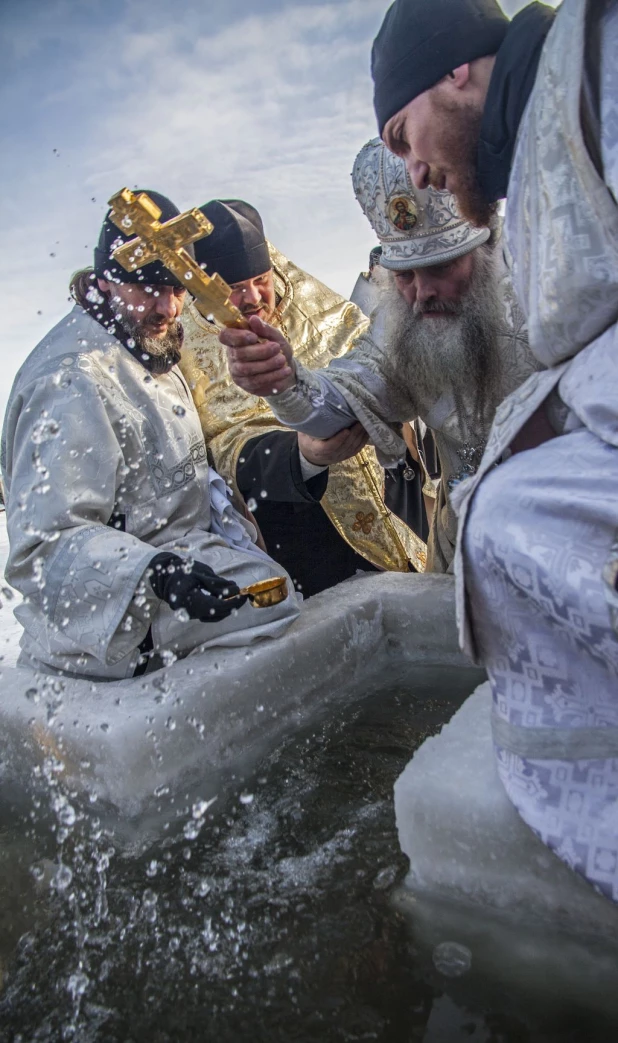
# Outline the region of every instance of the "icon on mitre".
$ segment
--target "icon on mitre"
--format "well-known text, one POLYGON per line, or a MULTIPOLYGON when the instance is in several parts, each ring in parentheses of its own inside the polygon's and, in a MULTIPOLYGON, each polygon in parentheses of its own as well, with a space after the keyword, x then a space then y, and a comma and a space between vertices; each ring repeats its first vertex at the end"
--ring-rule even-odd
POLYGON ((402 232, 409 232, 416 226, 418 219, 418 212, 415 202, 409 197, 401 196, 390 200, 388 207, 388 213, 389 219, 396 229, 402 232))

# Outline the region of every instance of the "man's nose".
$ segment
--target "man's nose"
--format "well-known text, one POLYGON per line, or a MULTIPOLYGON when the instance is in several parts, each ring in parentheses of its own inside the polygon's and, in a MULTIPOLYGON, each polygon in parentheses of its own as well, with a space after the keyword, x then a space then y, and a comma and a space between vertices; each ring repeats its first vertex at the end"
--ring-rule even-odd
POLYGON ((252 305, 253 306, 257 305, 261 299, 261 293, 259 288, 253 284, 249 284, 247 287, 243 288, 243 303, 252 305))
POLYGON ((171 321, 176 318, 177 313, 176 306, 176 299, 173 287, 160 287, 158 291, 158 296, 155 300, 155 312, 166 319, 167 321, 171 321))
POLYGON ((426 189, 429 185, 429 180, 430 168, 428 164, 419 161, 411 157, 406 160, 406 165, 411 179, 416 188, 421 190, 426 189))
POLYGON ((432 299, 437 298, 437 288, 435 282, 430 275, 422 272, 422 269, 418 269, 416 275, 416 298, 419 303, 423 304, 432 299))

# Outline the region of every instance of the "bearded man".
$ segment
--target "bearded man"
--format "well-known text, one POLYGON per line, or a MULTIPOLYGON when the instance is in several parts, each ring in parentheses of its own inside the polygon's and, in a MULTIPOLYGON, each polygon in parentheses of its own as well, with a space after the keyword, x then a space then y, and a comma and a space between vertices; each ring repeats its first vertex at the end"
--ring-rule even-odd
MULTIPOLYGON (((111 221, 108 211, 94 255, 94 268, 79 273, 72 285, 76 306, 32 351, 16 377, 7 409, 2 442, 2 458, 10 548, 6 578, 25 598, 15 613, 24 628, 19 664, 47 672, 107 680, 131 677, 205 645, 245 645, 258 638, 280 634, 300 611, 294 593, 274 608, 254 609, 238 588, 281 574, 281 568, 256 546, 256 527, 232 507, 224 481, 207 465, 206 448, 190 392, 179 370, 183 332, 179 321, 186 291, 158 261, 130 274, 113 260, 113 249, 127 239, 111 221)), ((165 222, 180 213, 167 198, 149 191, 165 222)))
MULTIPOLYGON (((406 446, 406 456, 396 466, 385 469, 385 502, 388 508, 400 518, 424 540, 428 540, 435 504, 439 467, 433 435, 418 417, 415 421, 403 423, 401 432, 406 446)), ((379 265, 383 247, 379 245, 370 250, 368 271, 360 273, 349 300, 358 306, 365 315, 370 316, 378 302, 380 278, 379 265)))
POLYGON ((509 23, 494 0, 398 0, 388 12, 374 46, 375 104, 380 130, 388 146, 404 158, 415 184, 447 184, 471 218, 482 219, 489 205, 506 194, 506 236, 516 292, 529 324, 531 352, 546 367, 501 406, 479 478, 462 491, 459 608, 463 646, 486 665, 494 695, 494 737, 500 774, 508 795, 524 819, 562 859, 618 902, 618 637, 618 206, 618 2, 564 0, 557 12, 541 4, 529 4, 509 23), (514 454, 503 468, 487 473, 505 450, 514 454))
MULTIPOLYGON (((325 441, 284 429, 263 397, 250 397, 232 384, 216 326, 202 318, 196 308, 188 306, 184 324, 186 337, 181 366, 193 393, 207 442, 218 470, 253 507, 269 553, 285 567, 304 596, 310 596, 361 571, 424 569, 426 557, 426 542, 389 511, 384 501, 384 477, 373 449, 364 449, 367 436, 359 423, 325 441)), ((232 287, 231 300, 250 322, 268 322, 290 340, 301 359, 314 366, 345 354, 369 324, 359 309, 301 270, 266 240, 260 215, 250 204, 239 200, 213 200, 201 209, 214 226, 214 233, 195 244, 196 260, 211 274, 217 271, 232 287)))
POLYGON ((456 537, 456 520, 450 500, 452 490, 478 467, 498 402, 529 375, 532 365, 521 320, 503 273, 500 251, 490 239, 490 230, 474 228, 460 218, 451 195, 429 189, 415 192, 403 163, 375 139, 362 149, 354 164, 353 183, 358 199, 382 245, 378 305, 372 315, 371 330, 360 337, 353 350, 320 371, 311 371, 298 363, 283 335, 254 317, 250 332, 225 330, 220 339, 228 346, 232 376, 245 389, 270 395, 269 402, 276 415, 289 426, 326 439, 355 420, 361 422, 387 465, 396 465, 406 450, 399 425, 420 416, 434 435, 442 474, 429 542, 428 568, 441 573, 452 569, 456 537), (405 202, 407 212, 417 217, 412 231, 399 229, 393 200, 405 202))

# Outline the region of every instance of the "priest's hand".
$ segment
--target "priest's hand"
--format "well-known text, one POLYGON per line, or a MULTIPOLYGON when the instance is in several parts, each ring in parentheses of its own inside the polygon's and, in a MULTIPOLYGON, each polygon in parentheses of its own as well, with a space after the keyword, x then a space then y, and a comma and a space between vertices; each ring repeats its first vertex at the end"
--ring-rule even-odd
POLYGON ((279 330, 265 323, 256 316, 252 316, 249 320, 250 329, 224 328, 218 338, 227 348, 228 364, 230 373, 235 383, 248 393, 262 397, 280 393, 294 386, 296 382, 294 369, 292 348, 279 330))
POLYGON ((189 562, 170 552, 161 552, 150 561, 149 570, 149 577, 152 588, 157 597, 166 602, 175 611, 184 609, 190 618, 206 622, 213 622, 222 620, 229 616, 234 609, 239 609, 248 599, 240 594, 237 584, 215 574, 211 568, 199 561, 189 562))
POLYGON ((341 430, 333 436, 323 440, 299 433, 298 438, 299 449, 303 456, 308 462, 317 466, 327 467, 355 456, 364 448, 368 441, 368 434, 360 423, 355 423, 352 427, 341 430))

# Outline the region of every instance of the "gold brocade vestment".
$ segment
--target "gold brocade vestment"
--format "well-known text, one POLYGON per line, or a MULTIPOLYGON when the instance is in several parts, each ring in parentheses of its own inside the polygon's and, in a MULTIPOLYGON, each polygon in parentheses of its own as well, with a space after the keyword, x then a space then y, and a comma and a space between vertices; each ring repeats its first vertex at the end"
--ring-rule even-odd
MULTIPOLYGON (((219 329, 201 316, 191 303, 182 314, 185 336, 180 367, 192 391, 206 440, 218 471, 236 489, 236 468, 244 445, 252 438, 284 428, 270 410, 265 400, 242 391, 230 380, 225 349, 218 340, 219 329)), ((330 466, 327 490, 321 500, 321 505, 338 532, 355 551, 379 568, 392 571, 408 571, 410 562, 416 571, 423 571, 426 563, 426 545, 407 525, 389 511, 384 502, 384 474, 373 447, 369 446, 353 458, 330 466)), ((278 303, 272 324, 280 328, 292 346, 296 358, 311 370, 326 366, 331 358, 345 354, 370 323, 358 308, 297 267, 269 243, 278 303)))

